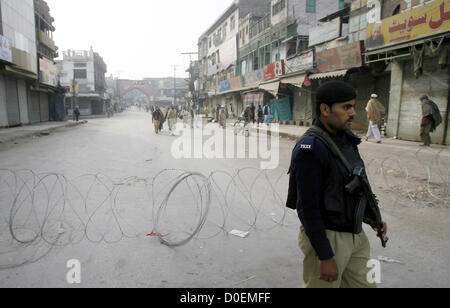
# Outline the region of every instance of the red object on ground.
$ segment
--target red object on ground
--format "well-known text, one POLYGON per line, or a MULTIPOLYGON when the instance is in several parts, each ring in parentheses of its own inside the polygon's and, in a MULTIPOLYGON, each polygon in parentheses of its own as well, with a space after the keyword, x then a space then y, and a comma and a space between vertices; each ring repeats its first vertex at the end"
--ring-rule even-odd
POLYGON ((165 237, 168 235, 163 235, 159 233, 155 233, 154 230, 149 234, 146 236, 151 237, 165 237))

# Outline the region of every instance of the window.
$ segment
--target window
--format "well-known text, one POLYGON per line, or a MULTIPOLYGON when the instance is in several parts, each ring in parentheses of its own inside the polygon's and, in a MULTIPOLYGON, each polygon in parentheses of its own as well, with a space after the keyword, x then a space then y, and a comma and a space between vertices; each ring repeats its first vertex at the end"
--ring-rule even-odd
POLYGON ((264 65, 267 65, 271 63, 272 62, 271 59, 271 50, 270 45, 268 45, 264 47, 264 65))
POLYGON ((339 0, 339 9, 343 9, 345 6, 345 0, 339 0))
POLYGON ((87 63, 74 63, 74 67, 78 68, 83 67, 87 67, 87 63))
POLYGON ((230 22, 230 31, 233 31, 235 28, 235 16, 232 16, 230 22))
POLYGON ((274 16, 281 12, 281 11, 285 9, 286 5, 286 0, 279 0, 272 8, 272 16, 274 16))
POLYGON ((259 62, 258 51, 255 51, 253 54, 253 71, 255 71, 259 69, 259 62))
POLYGON ((316 1, 314 0, 307 0, 306 3, 306 13, 316 13, 316 1))
POLYGON ((75 69, 74 72, 74 78, 77 79, 87 79, 87 70, 85 69, 75 69))

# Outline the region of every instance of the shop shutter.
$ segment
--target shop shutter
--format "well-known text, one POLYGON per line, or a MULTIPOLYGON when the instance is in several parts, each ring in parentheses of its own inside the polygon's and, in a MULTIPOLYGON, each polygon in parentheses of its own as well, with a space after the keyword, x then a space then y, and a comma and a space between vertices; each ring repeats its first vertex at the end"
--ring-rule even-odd
POLYGON ((29 104, 29 108, 30 122, 33 123, 37 123, 41 121, 40 110, 39 96, 39 92, 31 91, 30 94, 29 104))
POLYGON ((19 102, 18 95, 17 82, 16 78, 5 76, 6 92, 6 102, 8 118, 8 122, 9 126, 17 126, 21 124, 20 119, 20 115, 19 102))
POLYGON ((39 101, 40 105, 40 118, 41 122, 48 122, 49 120, 49 109, 48 94, 46 93, 40 93, 40 97, 39 101))

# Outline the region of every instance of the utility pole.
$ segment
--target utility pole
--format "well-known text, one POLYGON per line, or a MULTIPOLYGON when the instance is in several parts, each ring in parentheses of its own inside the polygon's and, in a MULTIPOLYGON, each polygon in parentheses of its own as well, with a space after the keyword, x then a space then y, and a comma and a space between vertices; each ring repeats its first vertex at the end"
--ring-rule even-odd
POLYGON ((76 91, 77 85, 75 74, 75 69, 73 75, 72 88, 71 86, 73 94, 72 101, 72 105, 71 107, 73 115, 73 121, 75 121, 75 111, 74 109, 76 105, 76 95, 77 89, 76 91))
MULTIPOLYGON (((186 53, 182 53, 182 55, 189 55, 190 61, 190 65, 192 69, 192 63, 193 63, 192 59, 192 55, 199 55, 199 52, 184 52, 186 53)), ((192 93, 191 92, 192 97, 192 101, 196 104, 200 103, 199 102, 196 91, 195 90, 195 86, 194 84, 194 89, 192 93)), ((196 83, 195 82, 194 74, 192 71, 190 74, 190 81, 191 85, 196 83)))
POLYGON ((177 100, 176 97, 176 73, 177 65, 173 65, 174 69, 174 93, 173 97, 174 95, 173 99, 174 97, 174 102, 173 102, 175 106, 177 100))

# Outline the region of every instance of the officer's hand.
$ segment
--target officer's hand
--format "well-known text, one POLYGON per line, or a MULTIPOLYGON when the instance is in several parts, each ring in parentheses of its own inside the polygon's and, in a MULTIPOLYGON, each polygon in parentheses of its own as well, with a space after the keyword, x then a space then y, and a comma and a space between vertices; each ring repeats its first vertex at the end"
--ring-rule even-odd
MULTIPOLYGON (((381 229, 383 237, 387 237, 386 236, 388 232, 387 222, 386 224, 386 222, 382 222, 383 226, 383 228, 381 229)), ((376 231, 378 235, 379 230, 375 228, 374 227, 375 233, 376 231)))
POLYGON ((339 274, 339 270, 335 261, 333 257, 332 259, 325 261, 321 261, 320 264, 320 275, 319 279, 322 280, 332 283, 338 280, 339 274))

